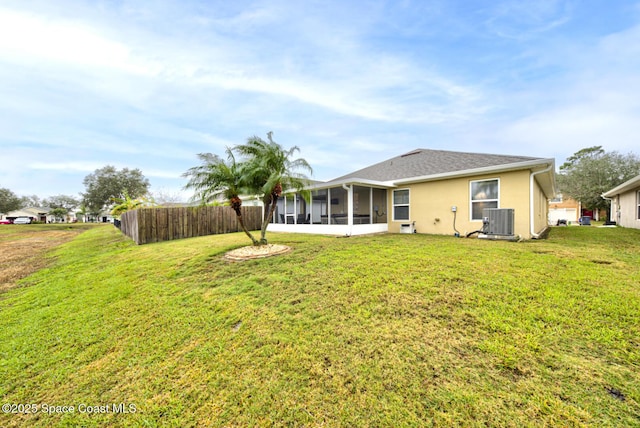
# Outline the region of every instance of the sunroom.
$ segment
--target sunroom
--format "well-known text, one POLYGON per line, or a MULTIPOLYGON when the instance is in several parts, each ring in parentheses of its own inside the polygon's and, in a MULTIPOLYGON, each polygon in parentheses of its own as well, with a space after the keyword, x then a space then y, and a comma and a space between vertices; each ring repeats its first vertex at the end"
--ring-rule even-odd
POLYGON ((300 193, 285 193, 279 198, 275 212, 268 227, 268 231, 279 232, 292 232, 337 235, 356 235, 387 232, 388 228, 387 190, 389 185, 368 180, 336 182, 317 184, 309 188, 310 196, 307 201, 300 193))

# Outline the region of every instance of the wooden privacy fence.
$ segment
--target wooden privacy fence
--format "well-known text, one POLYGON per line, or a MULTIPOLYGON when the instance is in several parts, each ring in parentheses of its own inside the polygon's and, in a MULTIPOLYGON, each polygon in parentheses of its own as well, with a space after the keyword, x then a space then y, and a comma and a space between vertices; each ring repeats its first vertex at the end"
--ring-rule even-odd
MULTIPOLYGON (((122 215, 120 228, 123 233, 134 240, 137 244, 141 244, 201 236, 237 232, 242 230, 237 219, 236 213, 231 207, 215 206, 205 206, 203 207, 147 208, 143 208, 126 212, 122 215)), ((262 219, 261 220, 262 211, 261 207, 241 207, 244 223, 248 230, 260 230, 262 219)))

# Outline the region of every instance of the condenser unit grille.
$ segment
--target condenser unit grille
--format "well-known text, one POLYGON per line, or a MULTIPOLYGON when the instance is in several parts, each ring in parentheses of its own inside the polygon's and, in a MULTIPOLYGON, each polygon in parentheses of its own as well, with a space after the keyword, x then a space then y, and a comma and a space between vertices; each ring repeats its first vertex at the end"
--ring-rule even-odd
POLYGON ((510 236, 514 236, 514 209, 508 208, 499 209, 497 208, 488 208, 483 210, 483 215, 485 223, 483 233, 487 235, 510 236))

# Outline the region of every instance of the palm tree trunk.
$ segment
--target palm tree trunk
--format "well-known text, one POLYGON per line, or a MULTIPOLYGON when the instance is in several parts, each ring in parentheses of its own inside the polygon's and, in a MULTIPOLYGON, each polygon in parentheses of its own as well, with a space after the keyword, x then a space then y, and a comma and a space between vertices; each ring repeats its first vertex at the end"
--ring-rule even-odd
POLYGON ((251 240, 254 246, 260 245, 260 242, 255 239, 253 235, 249 232, 244 223, 244 219, 243 218, 241 209, 242 201, 238 196, 234 196, 234 197, 230 199, 231 207, 235 212, 239 223, 242 229, 245 233, 251 240))
POLYGON ((270 221, 273 217, 277 204, 277 198, 271 197, 271 202, 269 206, 268 212, 265 216, 262 223, 260 245, 267 245, 268 242, 266 238, 266 233, 268 225, 270 221))
POLYGON ((262 245, 260 244, 262 243, 255 239, 255 238, 246 227, 244 223, 243 217, 241 213, 240 209, 236 210, 234 211, 236 211, 237 219, 242 229, 245 233, 251 240, 253 245, 255 246, 262 245))

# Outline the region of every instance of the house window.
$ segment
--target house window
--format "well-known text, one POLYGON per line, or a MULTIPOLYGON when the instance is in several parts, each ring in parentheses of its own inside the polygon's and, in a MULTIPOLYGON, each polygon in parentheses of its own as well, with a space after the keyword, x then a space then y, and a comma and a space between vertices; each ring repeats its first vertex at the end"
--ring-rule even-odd
POLYGON ((486 208, 499 208, 499 179, 490 179, 492 180, 471 181, 470 185, 471 203, 471 220, 482 220, 483 216, 483 210, 486 208))
POLYGON ((640 220, 640 191, 638 191, 637 194, 637 220, 640 220))
POLYGON ((409 220, 409 189, 404 189, 400 190, 393 190, 393 220, 398 221, 403 221, 409 220))

